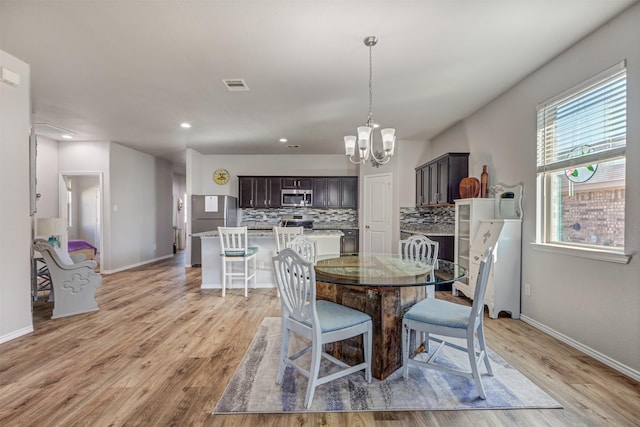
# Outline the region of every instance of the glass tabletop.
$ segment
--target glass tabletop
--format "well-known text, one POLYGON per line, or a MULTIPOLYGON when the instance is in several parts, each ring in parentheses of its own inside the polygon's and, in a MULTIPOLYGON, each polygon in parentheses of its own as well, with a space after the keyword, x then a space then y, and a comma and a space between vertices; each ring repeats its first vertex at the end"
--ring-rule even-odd
POLYGON ((438 259, 425 259, 417 261, 405 259, 399 255, 393 254, 367 253, 369 254, 352 254, 326 259, 318 260, 315 266, 316 281, 337 284, 360 286, 392 287, 446 284, 463 278, 467 273, 466 269, 446 260, 438 259))

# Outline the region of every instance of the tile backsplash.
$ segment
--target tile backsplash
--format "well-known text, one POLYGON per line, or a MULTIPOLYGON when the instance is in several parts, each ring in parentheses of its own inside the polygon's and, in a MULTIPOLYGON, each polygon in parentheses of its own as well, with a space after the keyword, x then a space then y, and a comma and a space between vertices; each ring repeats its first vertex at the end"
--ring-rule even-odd
POLYGON ((357 228, 358 218, 357 209, 329 209, 295 208, 291 208, 259 209, 240 209, 241 215, 241 225, 246 226, 252 229, 271 229, 272 227, 280 225, 280 220, 283 215, 292 214, 314 215, 314 228, 320 229, 333 228, 357 228))
POLYGON ((405 225, 411 226, 413 225, 436 226, 440 228, 445 228, 450 227, 453 229, 455 225, 455 206, 439 206, 437 207, 406 207, 400 208, 400 220, 401 228, 405 225))

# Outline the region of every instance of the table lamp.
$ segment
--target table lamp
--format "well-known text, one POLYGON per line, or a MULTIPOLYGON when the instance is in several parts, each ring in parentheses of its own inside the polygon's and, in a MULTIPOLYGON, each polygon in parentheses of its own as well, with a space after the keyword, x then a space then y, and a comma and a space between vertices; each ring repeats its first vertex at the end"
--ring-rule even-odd
POLYGON ((64 219, 60 218, 36 218, 36 235, 44 237, 49 236, 48 239, 49 244, 53 247, 56 246, 60 247, 60 242, 58 236, 62 235, 66 230, 64 219))

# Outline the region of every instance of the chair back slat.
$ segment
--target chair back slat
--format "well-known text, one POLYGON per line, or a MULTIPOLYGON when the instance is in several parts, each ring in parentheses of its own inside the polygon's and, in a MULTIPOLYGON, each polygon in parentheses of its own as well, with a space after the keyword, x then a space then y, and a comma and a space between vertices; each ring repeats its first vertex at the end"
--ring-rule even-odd
POLYGON ((276 281, 280 294, 283 316, 290 317, 300 322, 309 321, 314 325, 318 323, 315 307, 316 292, 315 283, 315 271, 312 263, 305 260, 292 249, 286 248, 273 258, 273 264, 276 281))
POLYGON ((218 231, 221 245, 221 250, 223 254, 228 251, 246 252, 248 237, 247 227, 218 227, 218 231))
POLYGON ((310 238, 302 235, 298 235, 289 242, 286 246, 292 249, 297 253, 304 259, 309 262, 315 264, 317 259, 317 244, 316 240, 310 238))
POLYGON ((399 246, 398 253, 404 258, 417 261, 417 260, 434 262, 438 257, 439 247, 439 243, 421 235, 411 235, 408 239, 399 241, 399 246))
POLYGON ((303 234, 303 227, 279 227, 275 226, 277 227, 273 227, 274 236, 276 240, 277 252, 279 252, 284 249, 288 247, 287 244, 297 236, 303 234))

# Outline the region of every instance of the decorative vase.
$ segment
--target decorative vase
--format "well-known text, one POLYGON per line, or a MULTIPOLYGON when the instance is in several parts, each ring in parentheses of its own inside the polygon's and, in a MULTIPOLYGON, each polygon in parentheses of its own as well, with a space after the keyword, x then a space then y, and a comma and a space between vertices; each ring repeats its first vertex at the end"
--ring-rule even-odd
POLYGON ((480 193, 480 197, 482 198, 486 198, 487 196, 488 180, 487 165, 483 165, 483 170, 481 174, 480 185, 481 183, 480 193))

